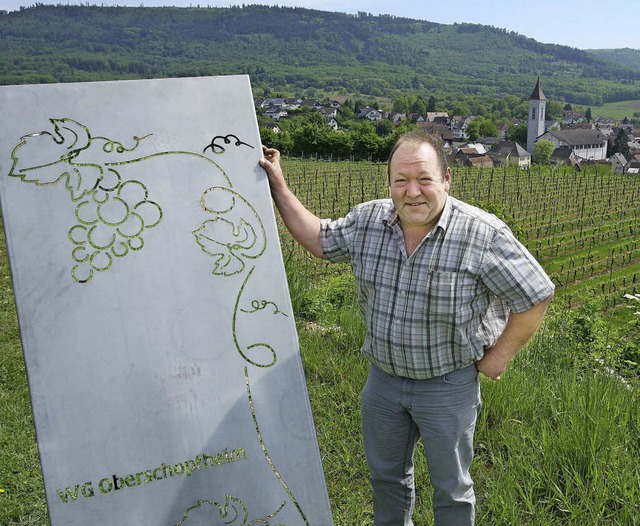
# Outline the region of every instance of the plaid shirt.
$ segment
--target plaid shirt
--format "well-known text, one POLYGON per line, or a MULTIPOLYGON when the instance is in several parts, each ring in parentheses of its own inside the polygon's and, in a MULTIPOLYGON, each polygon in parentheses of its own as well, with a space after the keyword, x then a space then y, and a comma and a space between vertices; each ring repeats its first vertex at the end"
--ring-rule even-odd
POLYGON ((333 262, 350 260, 357 284, 360 309, 365 319, 367 330, 362 352, 372 363, 389 374, 416 379, 428 379, 470 365, 482 357, 485 348, 492 345, 504 329, 510 311, 521 312, 530 309, 552 293, 554 286, 542 268, 528 251, 520 244, 507 226, 495 216, 448 196, 443 212, 437 224, 411 255, 407 254, 397 212, 390 199, 377 200, 358 205, 345 217, 335 221, 323 220, 320 237, 325 257, 333 262))

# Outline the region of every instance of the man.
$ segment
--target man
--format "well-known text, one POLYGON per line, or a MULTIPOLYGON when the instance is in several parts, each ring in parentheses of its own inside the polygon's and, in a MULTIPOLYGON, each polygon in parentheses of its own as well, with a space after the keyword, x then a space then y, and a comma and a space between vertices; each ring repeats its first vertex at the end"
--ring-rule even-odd
POLYGON ((399 138, 391 153, 388 168, 391 199, 383 199, 357 205, 346 217, 336 221, 322 220, 307 210, 287 187, 276 150, 265 148, 261 166, 267 171, 272 196, 284 222, 295 239, 314 255, 333 261, 351 260, 367 330, 362 351, 372 365, 362 397, 363 438, 367 462, 372 476, 375 526, 411 526, 415 494, 412 459, 418 438, 422 438, 434 492, 433 503, 436 526, 466 526, 475 523, 475 498, 469 470, 473 455, 473 437, 480 404, 479 372, 497 381, 511 360, 538 329, 553 295, 553 284, 540 266, 501 220, 448 195, 452 174, 437 138, 418 129, 399 138))

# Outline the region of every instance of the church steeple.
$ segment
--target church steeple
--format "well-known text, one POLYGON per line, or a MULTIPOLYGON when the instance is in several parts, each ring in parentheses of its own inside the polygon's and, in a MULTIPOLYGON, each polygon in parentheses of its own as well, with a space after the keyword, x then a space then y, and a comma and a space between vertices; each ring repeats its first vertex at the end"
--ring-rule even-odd
POLYGON ((546 100, 546 98, 544 94, 540 85, 540 78, 538 77, 535 87, 530 98, 530 100, 546 100))
POLYGON ((536 141, 545 131, 546 107, 546 99, 540 85, 540 79, 538 77, 535 87, 530 98, 529 105, 528 127, 527 134, 527 151, 533 155, 533 145, 536 141))

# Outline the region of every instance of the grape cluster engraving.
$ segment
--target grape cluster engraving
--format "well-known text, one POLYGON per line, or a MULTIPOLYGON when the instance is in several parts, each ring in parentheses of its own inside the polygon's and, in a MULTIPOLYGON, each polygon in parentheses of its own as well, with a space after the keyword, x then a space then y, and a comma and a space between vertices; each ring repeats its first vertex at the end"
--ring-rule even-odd
POLYGON ((75 246, 72 252, 73 259, 76 264, 72 270, 72 275, 75 280, 82 283, 89 281, 93 277, 94 271, 100 272, 108 270, 112 265, 115 258, 122 258, 128 255, 130 251, 142 250, 144 243, 143 232, 147 229, 157 226, 162 218, 162 210, 158 204, 149 200, 147 188, 140 181, 131 181, 121 182, 117 171, 109 169, 110 173, 118 180, 114 186, 100 184, 97 190, 82 200, 76 207, 75 212, 77 224, 69 230, 69 238, 75 246))
POLYGON ((132 252, 144 248, 144 231, 158 225, 162 219, 162 210, 159 204, 149 199, 149 192, 142 182, 133 180, 123 181, 120 173, 113 167, 140 161, 154 156, 134 158, 130 156, 146 137, 133 137, 133 145, 127 149, 122 143, 103 137, 93 137, 86 126, 72 119, 49 119, 54 131, 43 131, 24 135, 12 152, 13 164, 9 175, 39 186, 52 186, 62 182, 75 206, 76 224, 68 231, 68 237, 73 245, 71 254, 74 264, 71 271, 72 278, 79 283, 86 283, 94 277, 94 273, 108 271, 112 266, 116 258, 123 258, 132 252))

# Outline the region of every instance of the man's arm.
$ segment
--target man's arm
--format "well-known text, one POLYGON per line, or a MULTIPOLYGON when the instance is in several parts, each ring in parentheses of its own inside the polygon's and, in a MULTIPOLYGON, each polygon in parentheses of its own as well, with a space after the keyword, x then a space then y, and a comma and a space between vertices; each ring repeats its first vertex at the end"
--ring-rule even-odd
POLYGON ((316 257, 323 258, 323 252, 320 242, 321 219, 306 209, 288 187, 280 165, 280 152, 275 149, 263 147, 264 158, 259 161, 260 165, 264 168, 267 173, 272 197, 285 225, 295 240, 316 257))
POLYGON ((519 313, 511 312, 506 326, 503 332, 492 347, 486 350, 484 355, 476 364, 479 371, 486 376, 498 381, 509 363, 534 334, 540 326, 553 297, 553 293, 544 300, 530 309, 519 313))

